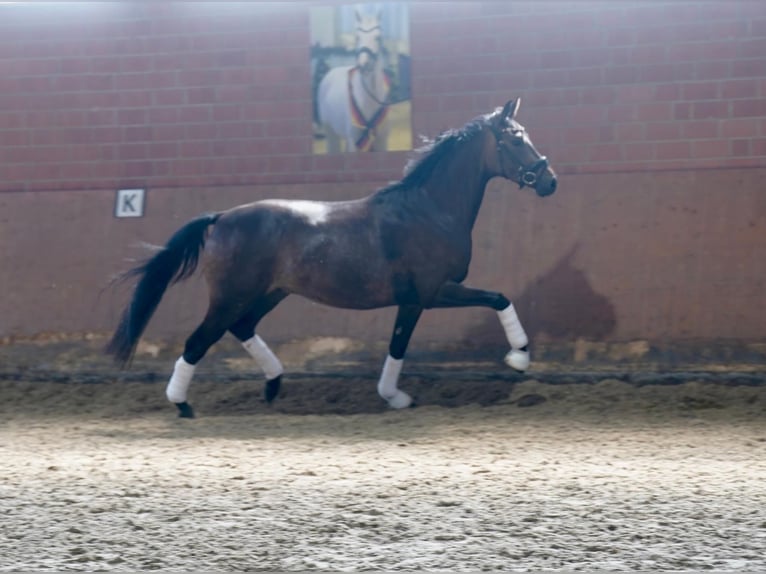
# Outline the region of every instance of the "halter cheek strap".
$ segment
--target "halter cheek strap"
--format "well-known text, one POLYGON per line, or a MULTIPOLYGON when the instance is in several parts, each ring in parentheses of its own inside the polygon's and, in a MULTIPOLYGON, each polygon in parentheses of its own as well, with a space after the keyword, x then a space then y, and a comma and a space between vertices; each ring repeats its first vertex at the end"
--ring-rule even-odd
MULTIPOLYGON (((549 167, 549 162, 546 156, 542 156, 530 166, 525 166, 521 165, 518 170, 518 183, 520 190, 526 186, 534 187, 543 171, 549 167)), ((496 148, 500 165, 503 165, 503 149, 505 145, 501 135, 493 125, 492 130, 496 140, 496 148)))

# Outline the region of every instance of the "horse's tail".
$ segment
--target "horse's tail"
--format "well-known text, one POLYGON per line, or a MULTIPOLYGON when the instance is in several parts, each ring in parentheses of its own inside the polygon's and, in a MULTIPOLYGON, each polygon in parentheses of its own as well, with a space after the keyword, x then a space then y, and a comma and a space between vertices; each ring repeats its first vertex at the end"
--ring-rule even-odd
POLYGON ((106 353, 112 355, 119 364, 124 366, 130 362, 140 338, 169 285, 190 277, 196 269, 201 251, 204 246, 208 227, 216 222, 221 213, 214 213, 201 216, 189 222, 174 233, 165 246, 160 248, 150 259, 119 276, 116 281, 122 281, 136 276, 140 277, 130 302, 123 311, 119 324, 105 349, 106 353))

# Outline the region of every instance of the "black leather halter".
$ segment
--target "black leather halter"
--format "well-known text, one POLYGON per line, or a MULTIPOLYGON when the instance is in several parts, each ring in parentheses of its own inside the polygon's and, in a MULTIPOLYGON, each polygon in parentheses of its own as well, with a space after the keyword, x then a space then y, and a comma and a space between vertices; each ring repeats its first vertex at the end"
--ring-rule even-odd
MULTIPOLYGON (((518 182, 520 190, 526 186, 534 187, 539 179, 542 172, 549 167, 549 162, 546 156, 540 156, 540 158, 530 165, 526 166, 520 165, 518 172, 518 182)), ((496 147, 501 166, 503 163, 503 150, 506 146, 501 130, 500 133, 494 125, 491 128, 497 144, 496 147)))

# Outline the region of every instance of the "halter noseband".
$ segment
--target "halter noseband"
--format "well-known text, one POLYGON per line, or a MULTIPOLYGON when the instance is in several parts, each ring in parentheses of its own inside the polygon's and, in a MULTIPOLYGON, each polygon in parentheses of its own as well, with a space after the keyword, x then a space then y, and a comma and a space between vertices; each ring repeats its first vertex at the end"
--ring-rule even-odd
POLYGON ((546 156, 541 156, 539 160, 538 160, 528 168, 520 167, 519 170, 519 181, 520 189, 526 186, 534 187, 538 180, 541 172, 548 168, 549 162, 546 156))
MULTIPOLYGON (((518 170, 518 182, 520 190, 526 186, 534 187, 538 180, 542 171, 549 167, 549 162, 546 156, 542 156, 530 166, 526 167, 521 165, 518 170)), ((503 155, 502 150, 506 146, 502 136, 502 132, 498 132, 493 125, 491 128, 496 140, 496 147, 501 166, 503 162, 503 155)))

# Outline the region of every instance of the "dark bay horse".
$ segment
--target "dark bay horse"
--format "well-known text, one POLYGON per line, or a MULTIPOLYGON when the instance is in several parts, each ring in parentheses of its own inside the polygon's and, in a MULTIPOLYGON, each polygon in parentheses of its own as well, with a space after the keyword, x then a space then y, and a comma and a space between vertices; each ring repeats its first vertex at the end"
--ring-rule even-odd
POLYGON ((460 129, 447 131, 424 148, 401 180, 358 200, 332 202, 289 200, 264 200, 201 216, 182 226, 154 256, 122 276, 139 278, 132 297, 106 350, 123 366, 131 360, 140 337, 169 285, 192 275, 201 257, 209 292, 209 306, 203 321, 187 340, 165 391, 169 400, 177 405, 181 417, 194 417, 186 396, 196 365, 210 348, 228 331, 237 338, 265 373, 267 402, 277 396, 284 367, 256 332, 257 323, 291 293, 330 306, 351 309, 371 309, 397 305, 398 311, 377 392, 394 408, 410 407, 412 399, 397 386, 406 349, 419 317, 425 309, 479 306, 496 310, 511 347, 505 363, 522 372, 529 366, 528 340, 511 302, 503 294, 464 286, 472 254, 471 234, 489 179, 499 176, 534 189, 540 197, 556 191, 557 179, 547 160, 535 148, 523 126, 515 120, 520 101, 514 99, 492 113, 475 118, 460 129))

